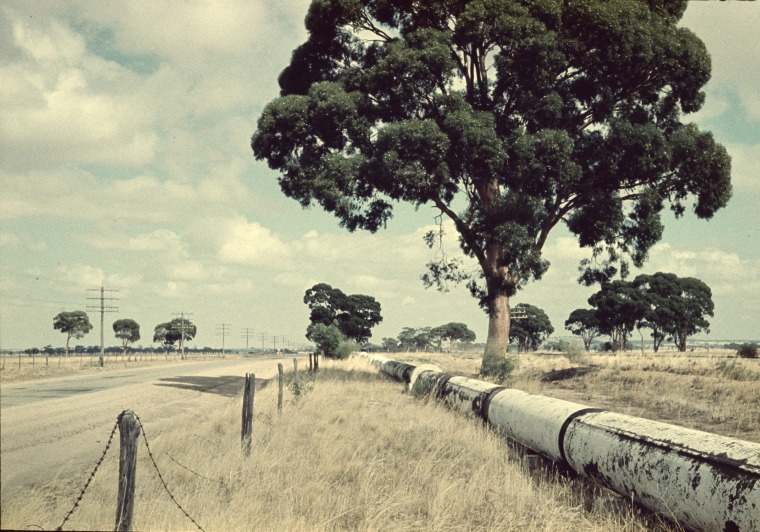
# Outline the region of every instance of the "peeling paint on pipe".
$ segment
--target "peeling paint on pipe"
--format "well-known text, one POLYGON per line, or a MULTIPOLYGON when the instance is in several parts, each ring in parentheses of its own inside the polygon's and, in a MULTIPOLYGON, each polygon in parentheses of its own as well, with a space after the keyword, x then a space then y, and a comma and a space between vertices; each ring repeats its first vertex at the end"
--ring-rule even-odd
POLYGON ((731 532, 760 530, 760 444, 600 410, 575 403, 500 387, 483 381, 455 376, 432 369, 424 369, 384 359, 377 367, 386 375, 409 384, 411 376, 416 375, 411 391, 415 396, 430 395, 458 411, 481 417, 509 437, 533 450, 567 466, 577 473, 595 481, 686 527, 698 530, 731 532))

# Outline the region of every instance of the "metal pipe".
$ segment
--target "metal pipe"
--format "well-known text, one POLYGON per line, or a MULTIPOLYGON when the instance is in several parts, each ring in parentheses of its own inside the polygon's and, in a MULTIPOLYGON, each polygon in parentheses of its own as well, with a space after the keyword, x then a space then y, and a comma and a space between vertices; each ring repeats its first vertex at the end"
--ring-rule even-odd
POLYGON ((409 384, 415 374, 412 391, 416 396, 431 395, 457 411, 480 417, 517 442, 630 499, 691 529, 731 532, 760 530, 760 444, 600 410, 575 403, 501 387, 487 382, 452 375, 433 369, 416 370, 414 366, 385 359, 376 365, 386 375, 409 384))

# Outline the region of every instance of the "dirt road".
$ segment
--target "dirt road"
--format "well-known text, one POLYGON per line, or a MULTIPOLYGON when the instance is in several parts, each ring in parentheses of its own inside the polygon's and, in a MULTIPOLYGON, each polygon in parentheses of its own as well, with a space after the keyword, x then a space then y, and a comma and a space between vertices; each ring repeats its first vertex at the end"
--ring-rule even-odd
POLYGON ((225 403, 242 390, 244 374, 254 372, 258 381, 276 376, 278 359, 261 360, 236 358, 199 362, 184 362, 156 367, 146 367, 93 375, 60 377, 52 379, 5 384, 0 389, 0 505, 19 491, 54 477, 64 465, 90 469, 99 457, 118 414, 125 409, 133 409, 142 420, 149 435, 157 435, 168 422, 191 421, 209 409, 225 403))

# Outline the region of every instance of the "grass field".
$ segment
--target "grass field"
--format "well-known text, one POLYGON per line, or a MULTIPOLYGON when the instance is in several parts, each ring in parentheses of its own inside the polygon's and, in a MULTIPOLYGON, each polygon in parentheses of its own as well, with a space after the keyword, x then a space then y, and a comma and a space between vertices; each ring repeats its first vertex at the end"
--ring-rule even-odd
MULTIPOLYGON (((522 354, 517 357, 517 368, 504 384, 527 392, 555 397, 623 413, 760 443, 760 359, 733 358, 734 350, 713 350, 684 353, 659 353, 632 351, 621 355, 577 353, 569 357, 552 354, 522 354), (572 368, 587 367, 589 372, 573 375, 572 368)), ((480 356, 476 354, 431 354, 399 353, 390 357, 412 363, 433 363, 445 371, 468 376, 476 376, 480 365, 480 356)))
MULTIPOLYGON (((276 410, 276 385, 257 390, 252 451, 248 458, 240 450, 240 396, 220 411, 199 413, 195 425, 167 427, 156 438, 148 434, 153 456, 174 497, 205 530, 470 530, 637 531, 667 529, 667 525, 635 515, 586 511, 585 490, 574 481, 552 475, 529 473, 521 462, 520 453, 479 423, 459 416, 434 404, 413 400, 401 384, 387 381, 363 360, 324 364, 317 377, 307 382, 298 398, 289 390, 281 417, 276 410)), ((4 506, 1 516, 3 528, 47 529, 59 527, 90 471, 61 471, 58 477, 4 506)), ((195 528, 164 491, 143 445, 139 450, 135 512, 135 530, 191 530, 195 528)), ((96 530, 113 528, 116 502, 117 452, 110 451, 80 505, 63 529, 96 530)))
MULTIPOLYGON (((273 384, 256 391, 252 453, 247 457, 240 451, 240 397, 232 399, 224 410, 198 413, 196 424, 164 427, 158 435, 147 434, 158 467, 176 499, 204 530, 492 530, 611 531, 679 530, 668 523, 630 511, 614 513, 589 509, 588 484, 543 472, 528 472, 518 451, 473 419, 465 419, 437 405, 413 399, 400 383, 390 382, 361 358, 343 362, 324 362, 318 376, 305 377, 298 397, 292 384, 286 392, 282 416, 277 414, 277 389, 273 384)), ((668 356, 593 356, 581 361, 594 369, 586 375, 566 378, 577 365, 564 357, 521 355, 518 368, 507 384, 526 390, 757 441, 760 421, 760 368, 755 360, 668 356)), ((65 470, 49 482, 2 507, 0 521, 2 528, 47 529, 59 527, 91 471, 65 470)), ((135 530, 188 530, 197 529, 165 493, 142 442, 138 455, 135 530)), ((96 530, 112 528, 116 509, 118 446, 115 442, 81 503, 63 529, 96 530)), ((389 356, 414 362, 432 362, 447 370, 468 376, 477 373, 479 356, 411 353, 389 356)))

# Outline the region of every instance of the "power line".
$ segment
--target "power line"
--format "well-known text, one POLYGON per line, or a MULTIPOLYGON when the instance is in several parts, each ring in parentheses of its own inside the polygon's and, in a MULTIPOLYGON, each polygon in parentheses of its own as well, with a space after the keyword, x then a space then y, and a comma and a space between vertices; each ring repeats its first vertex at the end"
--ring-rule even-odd
POLYGON ((242 330, 241 337, 245 338, 246 342, 246 351, 250 350, 249 349, 249 340, 253 335, 253 328, 243 328, 242 330))
MULTIPOLYGON (((106 298, 106 292, 111 294, 119 291, 117 290, 107 290, 102 286, 98 289, 87 289, 88 292, 100 292, 99 296, 86 297, 89 300, 100 300, 99 311, 100 309, 100 352, 99 363, 101 367, 104 365, 104 314, 107 312, 118 312, 118 307, 111 305, 105 305, 106 300, 110 302, 119 300, 118 299, 110 295, 106 298)), ((87 305, 87 310, 97 311, 98 309, 97 305, 89 304, 91 305, 87 305)))
POLYGON ((193 313, 183 312, 175 313, 173 315, 180 318, 180 330, 181 334, 180 339, 180 347, 181 359, 184 360, 184 346, 185 332, 187 329, 187 324, 190 323, 186 316, 191 316, 193 313))
POLYGON ((223 323, 217 324, 216 335, 222 337, 222 355, 226 354, 225 353, 225 339, 226 335, 230 332, 230 324, 223 323))

